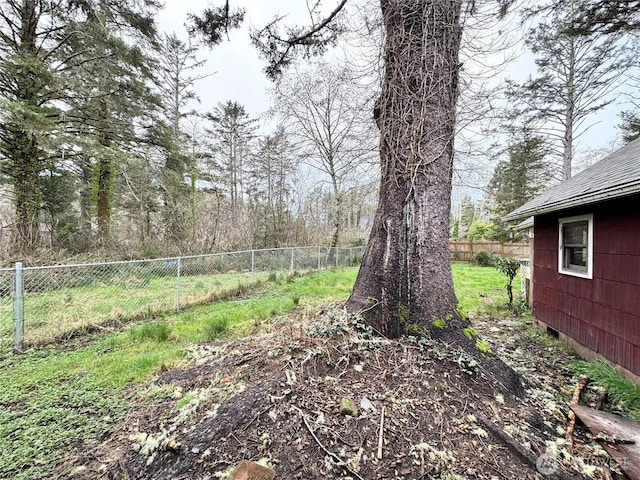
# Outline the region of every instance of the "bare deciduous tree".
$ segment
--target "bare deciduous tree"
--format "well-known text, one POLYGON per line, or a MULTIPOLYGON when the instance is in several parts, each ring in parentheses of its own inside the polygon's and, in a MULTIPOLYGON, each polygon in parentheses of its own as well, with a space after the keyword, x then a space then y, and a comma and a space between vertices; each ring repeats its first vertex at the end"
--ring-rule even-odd
POLYGON ((283 120, 295 141, 301 156, 301 161, 324 176, 323 181, 329 182, 334 203, 332 214, 333 222, 333 231, 330 244, 331 252, 338 245, 342 225, 345 195, 354 187, 368 182, 367 172, 373 160, 376 136, 372 130, 369 111, 371 107, 362 102, 353 78, 348 70, 323 63, 308 70, 296 70, 281 81, 274 99, 274 109, 283 120))

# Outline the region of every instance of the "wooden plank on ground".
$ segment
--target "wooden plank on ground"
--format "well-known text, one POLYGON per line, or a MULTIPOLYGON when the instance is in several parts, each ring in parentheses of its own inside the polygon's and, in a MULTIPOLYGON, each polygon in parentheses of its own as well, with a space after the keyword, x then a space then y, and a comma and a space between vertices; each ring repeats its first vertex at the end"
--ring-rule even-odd
POLYGON ((242 460, 232 474, 232 480, 275 480, 276 476, 276 472, 269 468, 261 465, 252 461, 242 460))
POLYGON ((578 405, 570 405, 570 407, 590 431, 599 438, 602 445, 611 456, 616 460, 630 480, 640 480, 640 423, 609 413, 578 405))

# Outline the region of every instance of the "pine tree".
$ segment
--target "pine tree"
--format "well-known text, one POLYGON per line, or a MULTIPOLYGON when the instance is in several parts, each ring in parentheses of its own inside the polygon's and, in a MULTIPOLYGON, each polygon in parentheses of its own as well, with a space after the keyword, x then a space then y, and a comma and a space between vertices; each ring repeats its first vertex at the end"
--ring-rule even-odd
POLYGON ((297 165, 293 155, 293 148, 283 127, 279 126, 273 134, 259 138, 257 151, 250 160, 247 179, 249 199, 254 211, 257 227, 254 234, 254 244, 263 247, 276 247, 288 243, 292 215, 289 210, 291 191, 291 184, 296 173, 297 165))
POLYGON ((631 64, 628 51, 622 43, 620 36, 607 36, 594 33, 577 37, 569 31, 571 20, 579 8, 578 0, 571 0, 556 5, 553 11, 529 32, 526 43, 536 57, 537 75, 522 84, 510 82, 507 93, 515 105, 512 114, 513 118, 526 118, 540 135, 544 136, 552 147, 551 153, 560 159, 561 179, 571 178, 575 142, 589 126, 585 121, 592 114, 607 106, 614 99, 610 94, 620 83, 624 72, 631 64))
POLYGON ((214 169, 219 175, 219 181, 228 194, 232 212, 239 213, 244 205, 245 195, 245 187, 246 163, 251 153, 252 143, 255 138, 255 133, 257 129, 256 120, 251 118, 242 105, 230 100, 224 103, 219 103, 213 111, 206 116, 214 124, 211 132, 214 137, 214 169))
POLYGON ((495 168, 488 187, 491 204, 492 222, 494 226, 494 234, 497 240, 507 241, 512 237, 501 218, 532 199, 548 186, 551 176, 549 165, 546 159, 548 150, 543 139, 534 135, 524 128, 511 142, 506 150, 507 158, 499 161, 495 168))
POLYGON ((71 94, 68 102, 71 108, 65 115, 67 132, 73 136, 72 140, 80 150, 79 158, 83 169, 87 170, 91 194, 84 197, 90 202, 90 211, 95 213, 99 240, 103 243, 110 242, 111 219, 115 206, 115 194, 119 178, 119 165, 127 161, 135 152, 142 139, 144 128, 152 123, 151 114, 158 109, 159 101, 152 93, 149 84, 152 75, 151 60, 144 51, 155 47, 155 31, 153 15, 158 3, 147 0, 142 3, 113 1, 109 2, 86 3, 81 7, 86 19, 81 22, 70 23, 66 29, 70 39, 61 50, 69 57, 73 59, 65 76, 71 94))
POLYGON ((193 204, 195 192, 188 185, 186 181, 188 175, 193 183, 198 179, 194 177, 196 166, 186 146, 188 137, 183 130, 182 123, 187 116, 194 115, 188 109, 189 102, 199 101, 194 89, 195 83, 209 76, 196 74, 204 64, 205 60, 198 60, 196 55, 198 47, 190 42, 184 42, 174 34, 165 34, 158 53, 155 85, 159 92, 162 105, 162 120, 165 125, 157 125, 157 132, 164 137, 163 143, 165 159, 162 171, 162 180, 161 184, 164 207, 164 223, 165 235, 172 244, 184 243, 187 228, 193 220, 188 207, 193 204))
POLYGON ((634 140, 640 136, 640 112, 636 111, 627 111, 620 114, 622 121, 618 128, 622 130, 623 134, 623 138, 625 142, 630 142, 634 140))
POLYGON ((145 72, 142 49, 127 43, 153 38, 155 31, 151 14, 159 6, 155 0, 129 1, 104 0, 88 1, 2 0, 0 28, 0 93, 5 100, 1 105, 0 158, 4 175, 12 187, 16 218, 16 245, 27 250, 37 243, 42 202, 42 175, 55 161, 57 170, 69 167, 61 161, 66 150, 68 159, 83 159, 83 176, 91 162, 92 181, 97 198, 100 229, 107 235, 118 146, 132 141, 131 105, 138 105, 145 72))

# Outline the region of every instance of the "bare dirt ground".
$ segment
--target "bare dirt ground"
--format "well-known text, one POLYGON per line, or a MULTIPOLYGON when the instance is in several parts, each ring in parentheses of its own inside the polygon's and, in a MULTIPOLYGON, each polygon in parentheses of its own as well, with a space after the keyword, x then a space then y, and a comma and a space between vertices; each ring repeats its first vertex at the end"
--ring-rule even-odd
MULTIPOLYGON (((196 346, 189 354, 186 367, 162 373, 149 386, 149 392, 123 428, 94 450, 78 446, 76 457, 58 468, 60 478, 89 479, 157 479, 188 480, 228 478, 234 466, 244 459, 258 461, 276 470, 279 479, 563 479, 572 478, 623 479, 619 468, 585 430, 577 425, 571 446, 566 441, 568 402, 579 379, 565 369, 575 357, 561 345, 520 320, 475 318, 474 327, 495 353, 524 377, 525 397, 517 398, 496 383, 458 347, 425 338, 409 338, 391 341, 377 337, 357 319, 335 306, 320 312, 299 311, 256 327, 256 334, 237 340, 196 346), (348 397, 358 409, 357 417, 340 414, 340 402, 348 397)), ((594 400, 596 392, 586 391, 584 404, 594 400)))

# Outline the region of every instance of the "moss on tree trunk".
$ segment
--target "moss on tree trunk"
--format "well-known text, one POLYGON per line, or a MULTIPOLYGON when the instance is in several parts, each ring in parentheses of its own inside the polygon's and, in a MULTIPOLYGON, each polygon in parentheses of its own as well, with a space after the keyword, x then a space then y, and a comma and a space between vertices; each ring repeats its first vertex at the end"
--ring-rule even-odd
POLYGON ((465 336, 462 332, 470 323, 458 313, 450 265, 449 224, 456 103, 458 92, 461 2, 457 0, 409 1, 383 0, 381 4, 386 34, 385 57, 385 72, 381 95, 375 114, 380 133, 381 178, 379 204, 366 253, 347 307, 352 311, 360 311, 374 328, 386 336, 396 337, 418 327, 431 335, 454 341, 474 358, 490 367, 495 376, 509 389, 520 383, 512 371, 478 347, 478 339, 465 336))

